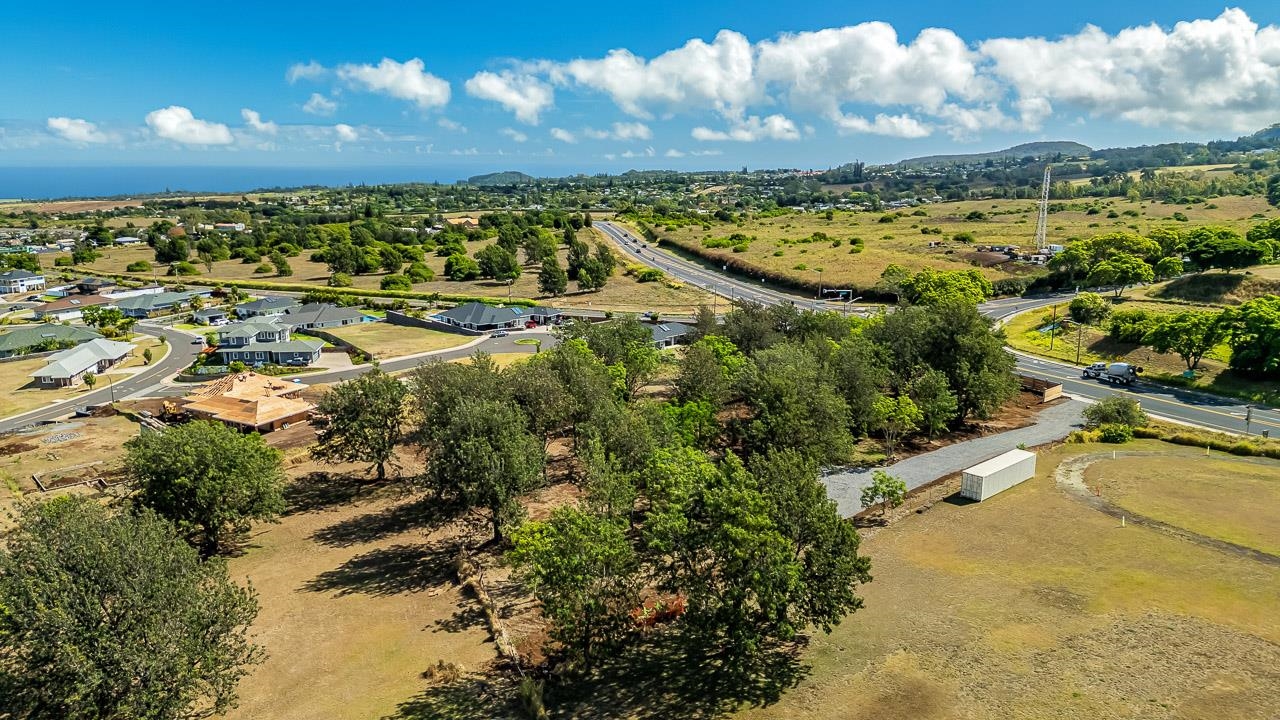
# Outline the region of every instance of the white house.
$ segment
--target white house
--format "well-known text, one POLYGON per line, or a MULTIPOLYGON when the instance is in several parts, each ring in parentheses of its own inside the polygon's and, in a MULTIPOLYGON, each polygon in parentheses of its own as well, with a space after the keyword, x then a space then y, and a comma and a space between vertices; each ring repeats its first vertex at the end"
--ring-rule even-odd
POLYGON ((46 283, 43 275, 20 269, 12 269, 0 274, 0 293, 4 294, 29 292, 43 289, 46 283))
POLYGON ((44 367, 31 374, 42 387, 63 387, 75 385, 87 372, 101 373, 131 354, 134 346, 129 343, 100 339, 96 339, 54 354, 49 357, 49 363, 44 367))

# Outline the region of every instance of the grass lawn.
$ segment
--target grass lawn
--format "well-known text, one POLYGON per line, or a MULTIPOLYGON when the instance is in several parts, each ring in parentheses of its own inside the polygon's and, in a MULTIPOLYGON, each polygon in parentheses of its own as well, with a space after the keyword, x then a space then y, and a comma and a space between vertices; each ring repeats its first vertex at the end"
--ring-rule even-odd
POLYGON ((1124 457, 1096 462, 1086 470, 1085 479, 1089 486, 1100 491, 1103 497, 1128 510, 1203 535, 1280 556, 1280 463, 1273 461, 1244 462, 1239 459, 1214 456, 1187 463, 1185 458, 1124 457), (1244 502, 1233 498, 1249 499, 1244 502))
MULTIPOLYGON (((665 313, 686 313, 711 302, 711 295, 699 288, 674 284, 669 286, 659 282, 641 283, 619 271, 600 292, 572 294, 556 298, 540 297, 537 287, 538 266, 526 266, 520 278, 511 286, 491 280, 460 282, 449 281, 444 274, 445 259, 429 253, 424 261, 437 274, 434 281, 414 284, 413 292, 469 295, 483 297, 540 299, 550 305, 566 308, 605 308, 635 312, 655 310, 665 313)), ((288 259, 294 274, 289 277, 252 273, 259 263, 245 264, 238 260, 217 261, 210 272, 202 264, 196 263, 201 279, 214 279, 229 282, 257 281, 325 286, 330 273, 326 265, 308 260, 311 251, 304 251, 300 256, 288 259)), ((124 273, 128 264, 139 260, 154 261, 154 250, 144 247, 107 248, 102 256, 85 270, 104 273, 124 273)), ((353 276, 353 287, 374 290, 379 288, 383 273, 353 276)), ((604 235, 590 229, 579 234, 586 242, 604 241, 604 235)), ((471 255, 494 240, 471 242, 467 250, 471 255)), ((51 269, 56 253, 40 255, 42 263, 51 269)), ((561 245, 558 256, 562 267, 567 265, 567 249, 561 245)), ((136 278, 150 280, 152 273, 137 273, 136 278)), ((161 265, 156 272, 162 275, 167 269, 161 265)))
MULTIPOLYGON (((517 363, 522 362, 532 357, 535 353, 531 352, 521 352, 499 353, 491 354, 490 356, 494 363, 500 368, 505 368, 517 363)), ((451 361, 460 363, 469 362, 471 358, 459 358, 451 361)))
MULTIPOLYGON (((1052 481, 1053 468, 1063 457, 1115 447, 1069 445, 1040 454, 1036 478, 977 505, 941 502, 886 529, 871 531, 862 548, 872 559, 873 582, 859 590, 867 605, 828 634, 814 633, 803 659, 811 665, 809 676, 772 706, 741 711, 741 718, 920 720, 963 717, 1090 718, 1268 718, 1280 701, 1280 616, 1274 609, 1280 585, 1280 568, 1198 545, 1157 530, 1120 523, 1061 492, 1052 481)), ((1213 499, 1224 506, 1204 518, 1256 517, 1253 479, 1236 483, 1234 471, 1222 477, 1224 493, 1213 499)), ((1203 453, 1147 440, 1125 448, 1168 450, 1170 467, 1206 474, 1221 472, 1216 458, 1206 462, 1203 453)), ((1270 482, 1280 481, 1280 467, 1272 463, 1270 482)))
MULTIPOLYGON (((707 223, 654 229, 678 246, 694 248, 720 259, 744 262, 806 281, 836 287, 848 284, 863 288, 874 285, 884 268, 894 262, 910 268, 968 269, 971 247, 951 239, 959 232, 973 233, 976 244, 1012 244, 1029 249, 1034 243, 1037 202, 1030 199, 950 202, 891 212, 837 212, 831 221, 821 214, 790 214, 772 218, 750 219, 741 226, 707 219, 707 223), (705 239, 726 237, 735 232, 756 238, 744 252, 736 253, 730 248, 706 249, 701 245, 705 239), (843 243, 838 248, 827 242, 788 245, 782 241, 809 237, 818 230, 843 243), (862 253, 850 254, 849 239, 860 238, 866 243, 862 253), (880 223, 882 215, 904 213, 891 222, 880 223), (986 215, 980 220, 965 219, 975 211, 986 215), (941 234, 922 234, 923 229, 941 228, 941 234), (928 243, 940 241, 940 247, 930 248, 928 243)), ((1049 214, 1048 242, 1061 244, 1077 237, 1088 237, 1118 230, 1143 232, 1169 223, 1186 228, 1204 224, 1228 225, 1243 231, 1260 221, 1253 216, 1274 217, 1277 211, 1261 196, 1215 198, 1203 204, 1184 206, 1112 198, 1075 200, 1067 204, 1070 209, 1049 214), (1183 223, 1172 219, 1174 212, 1181 212, 1189 219, 1183 223), (1087 215, 1089 206, 1097 206, 1099 213, 1087 215)), ((1029 267, 1007 264, 982 270, 992 279, 1033 271, 1029 267)))
POLYGON ((372 355, 376 359, 391 358, 453 347, 471 342, 475 337, 414 327, 399 326, 381 322, 327 329, 327 332, 344 340, 372 355))

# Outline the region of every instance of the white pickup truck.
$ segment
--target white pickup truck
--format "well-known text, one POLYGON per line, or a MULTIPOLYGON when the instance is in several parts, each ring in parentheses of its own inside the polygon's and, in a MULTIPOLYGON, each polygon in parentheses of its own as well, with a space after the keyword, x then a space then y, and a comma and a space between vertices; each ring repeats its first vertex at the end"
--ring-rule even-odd
POLYGON ((1083 369, 1082 377, 1088 379, 1098 379, 1112 384, 1131 385, 1143 369, 1128 363, 1114 363, 1096 362, 1083 369))

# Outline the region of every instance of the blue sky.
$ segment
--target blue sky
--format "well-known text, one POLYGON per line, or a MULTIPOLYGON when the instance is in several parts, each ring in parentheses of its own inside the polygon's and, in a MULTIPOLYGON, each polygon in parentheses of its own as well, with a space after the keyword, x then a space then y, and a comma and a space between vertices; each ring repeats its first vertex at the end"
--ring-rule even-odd
POLYGON ((1072 139, 1095 147, 1238 136, 1280 120, 1280 3, 1077 2, 1069 4, 919 2, 915 3, 686 2, 606 3, 306 3, 177 4, 161 11, 151 4, 63 2, 55 18, 44 5, 25 3, 6 8, 7 39, 0 47, 0 166, 199 165, 232 166, 445 166, 483 171, 515 168, 539 175, 659 167, 826 167, 857 159, 880 162, 943 151, 975 151, 1040 139, 1072 139))

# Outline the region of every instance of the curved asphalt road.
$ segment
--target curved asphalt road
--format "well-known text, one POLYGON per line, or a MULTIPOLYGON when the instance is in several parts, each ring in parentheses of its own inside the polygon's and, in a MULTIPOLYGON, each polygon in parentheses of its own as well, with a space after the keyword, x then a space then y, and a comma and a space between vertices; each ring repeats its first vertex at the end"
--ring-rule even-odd
MULTIPOLYGON (((1063 383, 1065 393, 1087 400, 1096 400, 1115 394, 1135 397, 1149 414, 1176 422, 1237 434, 1260 434, 1265 431, 1280 438, 1280 412, 1273 408, 1256 406, 1246 429, 1247 405, 1238 400, 1139 381, 1130 387, 1112 386, 1099 381, 1082 379, 1078 366, 1015 352, 1018 372, 1037 378, 1063 383)), ((766 304, 790 303, 808 309, 839 310, 861 310, 842 303, 825 302, 792 294, 728 275, 654 247, 624 228, 611 222, 597 221, 594 226, 606 234, 630 258, 661 270, 677 279, 704 287, 724 297, 749 300, 766 304)), ((1001 323, 1015 315, 1057 302, 1069 294, 1060 294, 1055 296, 996 299, 978 306, 982 313, 1001 323)))
POLYGON ((192 343, 198 336, 154 324, 137 324, 134 329, 143 334, 166 338, 170 347, 168 355, 127 379, 105 388, 78 395, 72 399, 0 420, 0 432, 8 432, 38 423, 57 419, 73 413, 76 407, 106 403, 150 390, 162 380, 175 374, 192 363, 202 347, 192 343))

